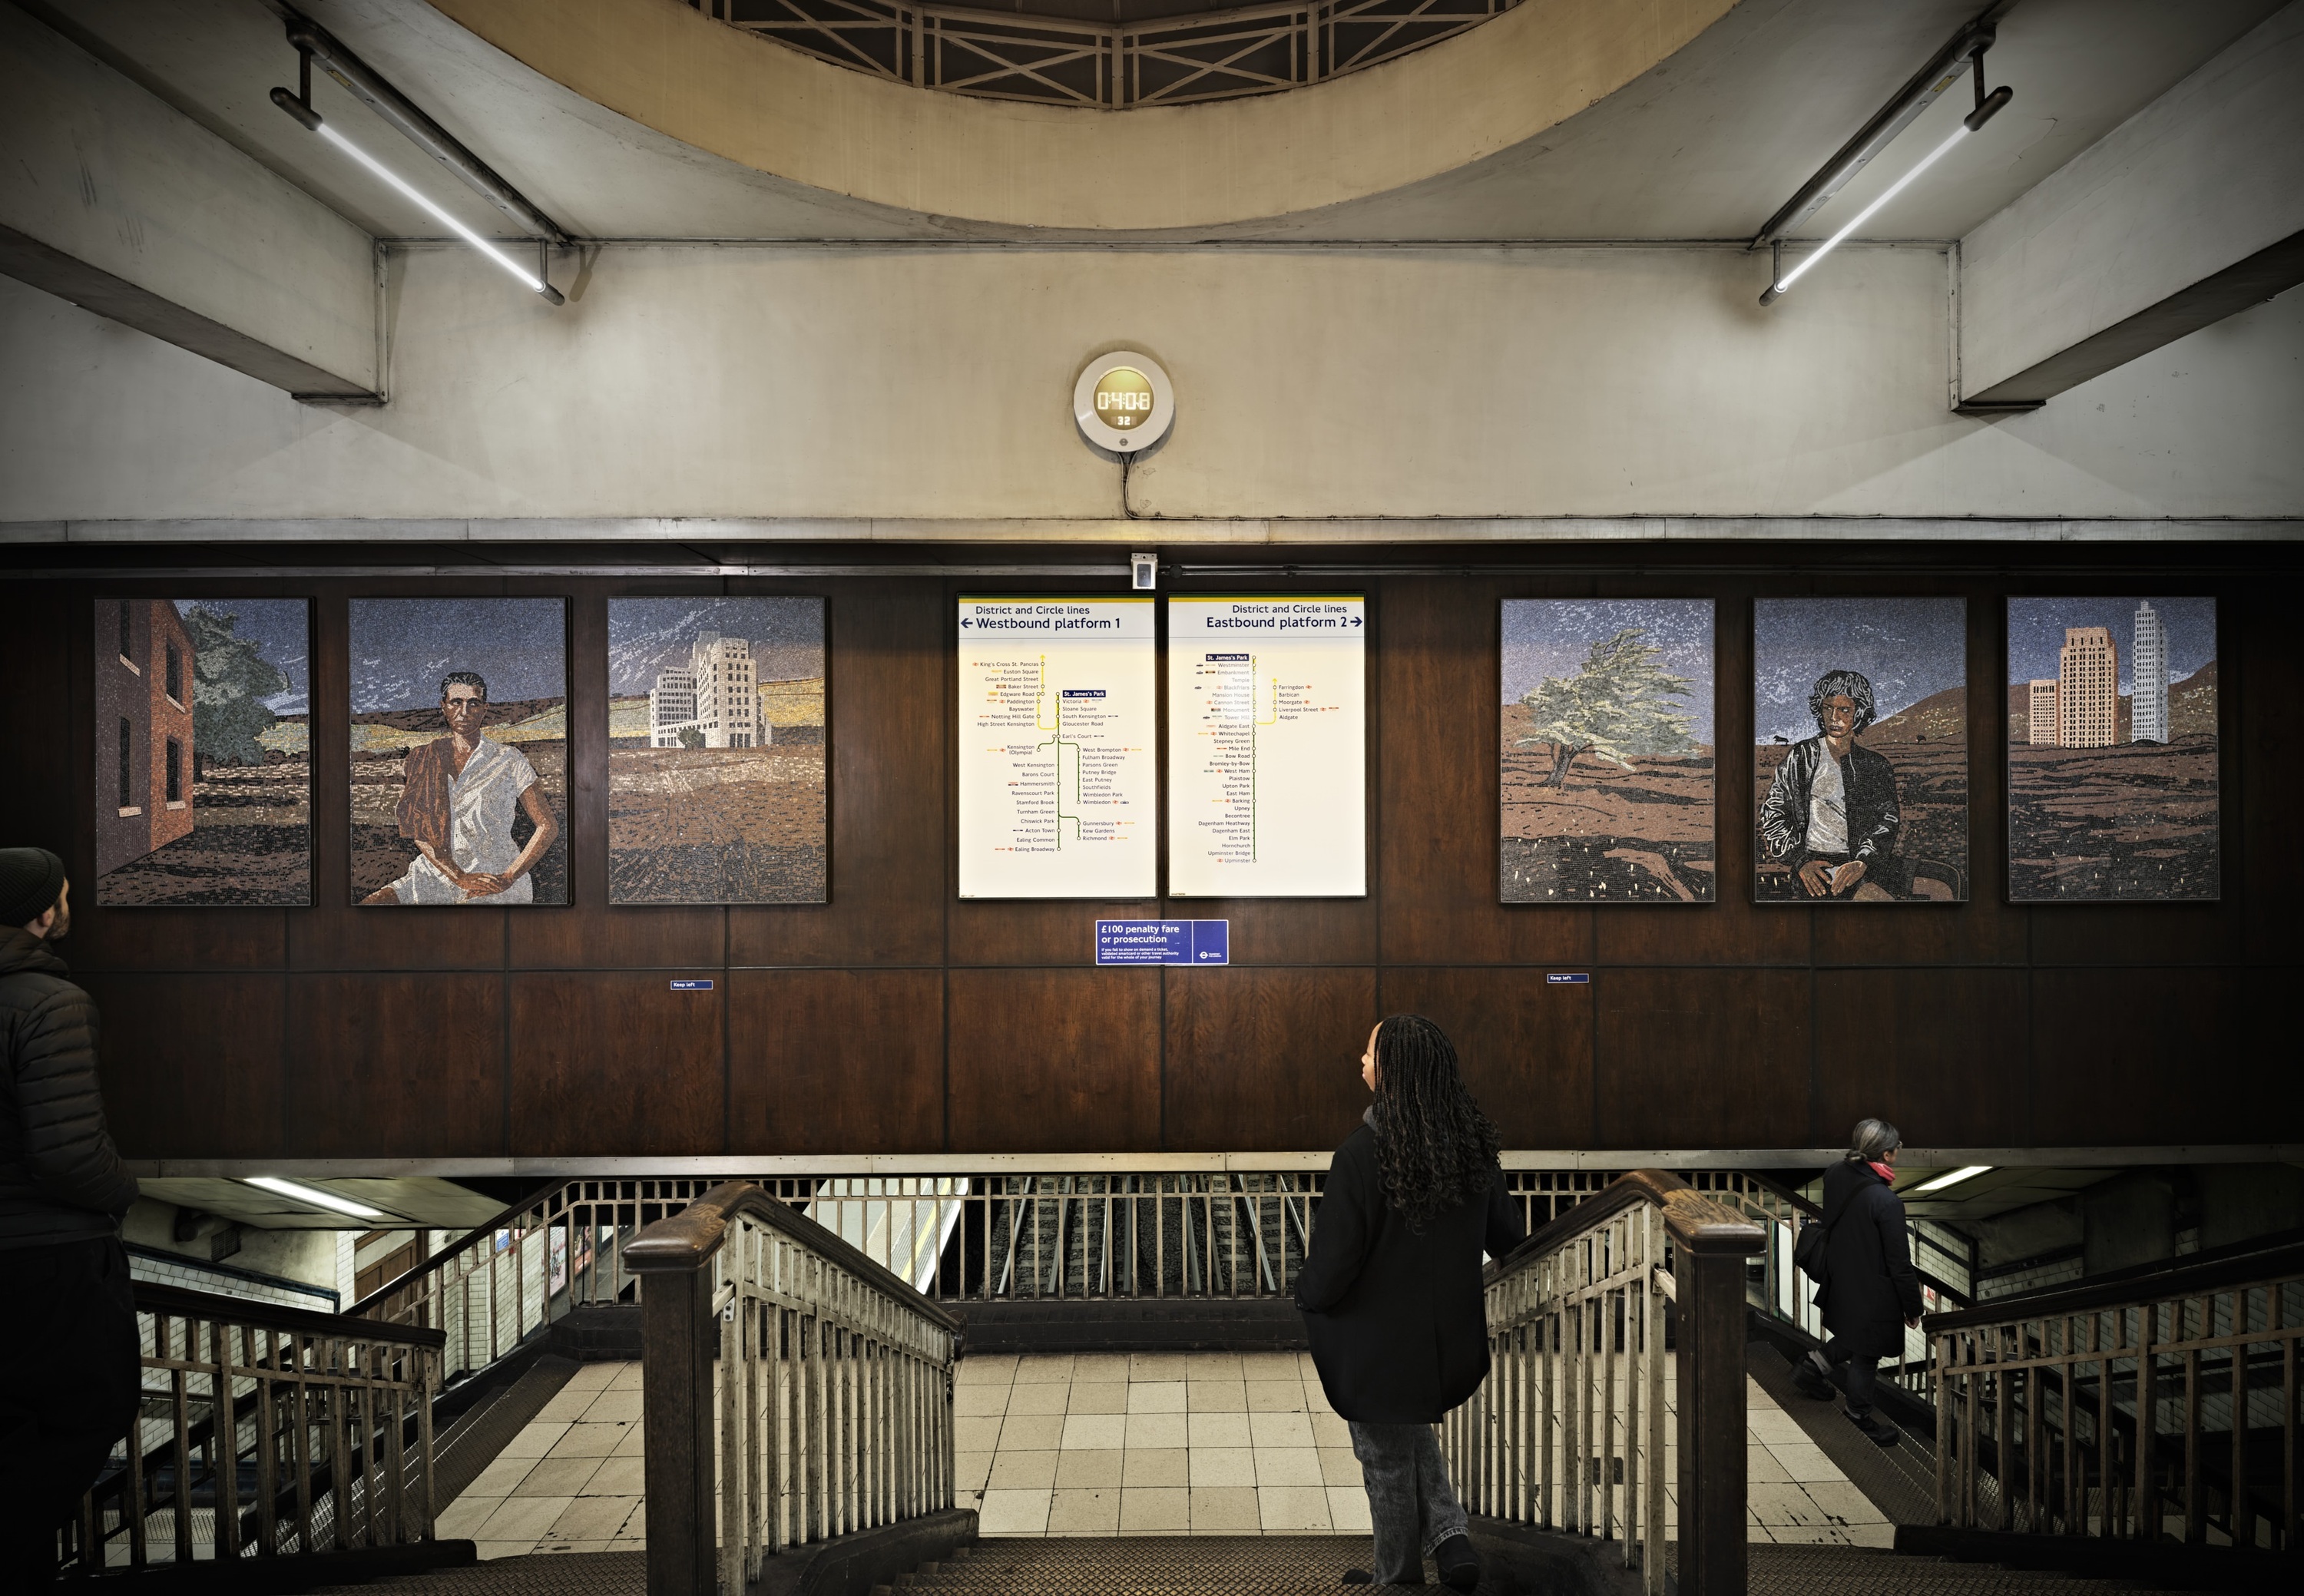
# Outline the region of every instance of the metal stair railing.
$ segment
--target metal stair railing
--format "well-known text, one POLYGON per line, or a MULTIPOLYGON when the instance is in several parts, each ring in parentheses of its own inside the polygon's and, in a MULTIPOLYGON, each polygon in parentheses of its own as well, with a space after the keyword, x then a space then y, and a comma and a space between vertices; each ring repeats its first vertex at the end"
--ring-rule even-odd
POLYGON ((439 1389, 443 1334, 138 1281, 135 1285, 144 1395, 138 1419, 98 1482, 89 1491, 60 1550, 59 1573, 74 1578, 138 1575, 157 1566, 370 1550, 433 1540, 432 1399, 439 1389))
POLYGON ((767 1558, 789 1548, 950 1509, 954 1504, 953 1379, 960 1325, 907 1282, 753 1183, 730 1182, 645 1229, 624 1250, 625 1262, 642 1280, 648 1586, 652 1596, 707 1596, 751 1588, 767 1558))
POLYGON ((720 1177, 580 1178, 547 1184, 349 1307, 347 1316, 441 1332, 444 1337, 443 1384, 481 1371, 575 1308, 632 1301, 634 1277, 623 1262, 623 1248, 640 1228, 682 1209, 719 1183, 720 1177))
POLYGON ((1766 1245, 1764 1230, 1666 1171, 1634 1170, 1563 1214, 1487 1271, 1486 1304, 1492 1369, 1478 1393, 1444 1421, 1443 1445, 1465 1505, 1475 1512, 1538 1527, 1619 1541, 1651 1596, 1665 1592, 1667 1357, 1676 1404, 1678 1589, 1682 1596, 1741 1596, 1746 1586, 1745 1260, 1766 1245))
POLYGON ((2299 1351, 2304 1348, 2304 1244, 2158 1272, 2151 1278, 2048 1292, 1931 1318, 1938 1520, 1957 1528, 2212 1545, 2292 1553, 2304 1547, 2304 1521, 2300 1521, 2299 1351))

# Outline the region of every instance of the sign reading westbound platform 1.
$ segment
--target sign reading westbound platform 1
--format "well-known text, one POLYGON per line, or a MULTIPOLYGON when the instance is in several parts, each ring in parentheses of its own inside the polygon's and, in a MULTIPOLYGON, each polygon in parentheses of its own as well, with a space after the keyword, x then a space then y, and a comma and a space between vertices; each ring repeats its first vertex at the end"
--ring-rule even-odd
POLYGON ((1096 925, 1096 962, 1100 965, 1185 965, 1229 964, 1229 921, 1098 920, 1096 925))
POLYGON ((958 615, 959 896, 963 898, 1152 898, 1156 891, 1157 787, 1154 610, 1151 597, 961 597, 958 615))

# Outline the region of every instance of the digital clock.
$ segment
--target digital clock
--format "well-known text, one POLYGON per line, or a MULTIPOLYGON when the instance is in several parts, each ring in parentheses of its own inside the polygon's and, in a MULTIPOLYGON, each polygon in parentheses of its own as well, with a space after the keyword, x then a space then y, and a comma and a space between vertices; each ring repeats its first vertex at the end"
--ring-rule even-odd
POLYGON ((1091 361, 1077 379, 1073 396, 1075 418, 1084 436, 1096 446, 1120 454, 1139 453, 1156 443, 1167 432, 1173 416, 1173 389, 1165 371, 1149 358, 1133 352, 1116 352, 1091 361))

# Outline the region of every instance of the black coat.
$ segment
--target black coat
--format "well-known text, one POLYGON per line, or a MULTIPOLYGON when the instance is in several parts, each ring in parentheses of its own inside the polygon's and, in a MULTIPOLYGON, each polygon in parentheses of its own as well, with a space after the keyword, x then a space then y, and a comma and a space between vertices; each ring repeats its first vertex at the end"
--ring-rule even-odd
POLYGON ((66 1242, 116 1235, 118 1218, 138 1198, 138 1184, 124 1168, 106 1127, 97 1073, 97 1016, 89 995, 67 979, 68 968, 43 940, 20 930, 0 935, 0 1249, 66 1242))
POLYGON ((1880 1358, 1899 1356, 1903 1349, 1903 1321, 1920 1316, 1923 1300, 1910 1256, 1903 1205, 1886 1182, 1865 1161, 1845 1159, 1825 1172, 1823 1216, 1829 1231, 1826 1278, 1817 1296, 1826 1329, 1856 1355, 1880 1358))
POLYGON ((1433 1218, 1419 1235, 1385 1199, 1378 1175, 1375 1132, 1364 1122, 1335 1153, 1317 1210, 1309 1252, 1296 1288, 1295 1302, 1304 1313, 1313 1358, 1330 1405, 1345 1419, 1376 1423, 1436 1422, 1478 1388, 1489 1367, 1482 1278, 1482 1253, 1502 1258, 1525 1235, 1497 1168, 1485 1201, 1466 1202, 1433 1218))

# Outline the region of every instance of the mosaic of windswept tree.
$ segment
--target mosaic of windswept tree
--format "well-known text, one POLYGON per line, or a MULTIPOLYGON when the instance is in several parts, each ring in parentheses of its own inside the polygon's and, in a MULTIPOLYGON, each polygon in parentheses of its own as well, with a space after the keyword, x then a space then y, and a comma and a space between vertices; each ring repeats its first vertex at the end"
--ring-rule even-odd
POLYGON ((1505 600, 1502 606, 1500 896, 1506 903, 1710 902, 1716 896, 1713 726, 1714 612, 1709 599, 1505 600))

